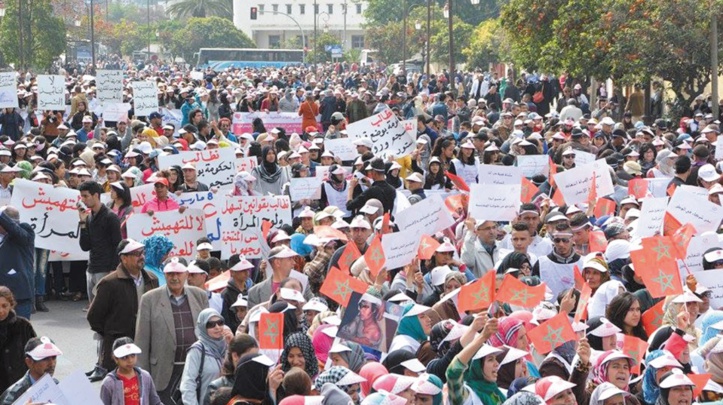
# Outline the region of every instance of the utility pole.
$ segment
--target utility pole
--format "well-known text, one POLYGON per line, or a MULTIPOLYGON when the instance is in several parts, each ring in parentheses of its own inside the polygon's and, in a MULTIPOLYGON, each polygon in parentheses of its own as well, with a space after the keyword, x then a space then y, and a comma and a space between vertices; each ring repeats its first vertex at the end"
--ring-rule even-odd
POLYGON ((406 79, 406 58, 407 60, 406 52, 406 48, 407 40, 406 42, 407 20, 407 0, 403 0, 403 22, 402 45, 402 53, 403 51, 402 58, 403 58, 402 63, 402 71, 406 79))
POLYGON ((92 62, 90 75, 91 74, 95 75, 96 67, 95 43, 94 36, 94 0, 90 0, 90 31, 91 53, 91 62, 92 62))
POLYGON ((719 115, 719 104, 718 81, 719 77, 718 70, 718 35, 717 22, 718 14, 716 5, 716 1, 711 1, 711 33, 710 37, 711 55, 711 82, 712 86, 711 90, 712 112, 714 119, 717 119, 719 115))
POLYGON ((313 59, 314 65, 314 75, 316 75, 317 65, 317 53, 318 45, 317 22, 317 0, 314 0, 313 8, 314 30, 314 40, 313 55, 314 61, 313 59))
POLYGON ((18 68, 22 70, 25 66, 24 55, 24 33, 23 10, 23 4, 24 0, 18 0, 18 20, 19 26, 18 49, 18 68))
POLYGON ((453 25, 453 15, 454 17, 453 8, 453 0, 448 0, 449 12, 448 26, 449 36, 449 81, 450 89, 454 88, 455 65, 454 58, 454 48, 453 25))
POLYGON ((150 0, 148 0, 147 3, 147 30, 148 50, 148 60, 152 59, 151 58, 151 40, 150 19, 150 0))
POLYGON ((430 66, 430 61, 431 57, 430 52, 430 35, 431 13, 431 0, 427 0, 427 10, 426 33, 426 39, 425 44, 426 52, 426 73, 427 79, 429 82, 431 73, 430 66))

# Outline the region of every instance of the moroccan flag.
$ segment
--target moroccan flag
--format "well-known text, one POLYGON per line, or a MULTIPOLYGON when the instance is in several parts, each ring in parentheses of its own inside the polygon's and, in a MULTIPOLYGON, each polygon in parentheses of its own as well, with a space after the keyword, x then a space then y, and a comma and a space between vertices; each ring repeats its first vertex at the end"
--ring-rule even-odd
POLYGON ((339 259, 338 264, 340 269, 348 273, 349 273, 352 265, 361 255, 361 254, 356 245, 353 241, 349 241, 346 245, 339 259))
POLYGON ((436 250, 441 244, 437 240, 432 237, 428 235, 423 235, 421 239, 420 244, 418 248, 418 255, 420 259, 424 260, 428 260, 432 258, 436 250))
POLYGON ((330 226, 326 225, 327 226, 314 226, 314 234, 320 238, 324 238, 337 239, 343 242, 348 242, 347 236, 342 232, 330 226))
POLYGON ((636 178, 628 181, 628 193, 633 196, 637 199, 641 199, 647 197, 648 187, 648 180, 641 178, 636 178))
POLYGON ((544 299, 546 285, 543 283, 537 286, 532 287, 520 281, 515 277, 507 273, 504 278, 497 293, 497 300, 502 302, 520 306, 526 308, 533 308, 541 301, 544 299))
POLYGON ((693 392, 693 399, 698 398, 705 386, 711 378, 711 374, 695 374, 691 373, 685 375, 694 383, 693 392))
POLYGON ((601 198, 596 201, 594 212, 595 218, 599 218, 606 215, 611 215, 615 213, 616 205, 615 201, 605 198, 601 198))
POLYGON ((213 278, 205 283, 205 287, 207 291, 216 292, 222 290, 227 286, 230 279, 230 272, 231 271, 227 270, 213 278))
POLYGON ((673 261, 655 261, 655 252, 647 252, 648 249, 644 247, 644 249, 630 252, 634 264, 635 272, 643 281, 652 297, 664 297, 683 293, 683 289, 677 262, 673 261))
POLYGON ((591 297, 592 293, 591 287, 585 282, 582 287, 580 291, 580 296, 578 300, 578 304, 575 313, 574 321, 579 322, 586 316, 587 310, 587 305, 591 297))
POLYGON ((552 158, 550 156, 549 159, 549 166, 550 170, 549 175, 549 182, 551 187, 555 187, 556 183, 555 182, 554 175, 558 174, 557 173, 557 167, 552 158))
POLYGON ((449 212, 453 215, 459 215, 460 212, 467 212, 468 199, 468 195, 464 194, 457 194, 450 196, 445 199, 445 205, 449 212))
POLYGON ((672 197, 677 187, 678 186, 674 183, 672 183, 667 187, 666 191, 668 196, 672 197))
POLYGON ((272 226, 272 222, 266 219, 262 219, 262 223, 261 226, 263 238, 266 239, 268 238, 268 234, 272 226))
POLYGON ((673 215, 668 212, 664 213, 663 234, 665 236, 672 236, 676 231, 682 227, 682 223, 679 222, 673 215))
POLYGON ((587 283, 586 282, 582 274, 582 272, 577 265, 574 265, 573 271, 574 275, 574 283, 575 287, 578 291, 582 291, 583 286, 587 283))
POLYGON ((603 231, 593 231, 589 233, 589 248, 590 252, 605 252, 607 245, 607 240, 605 236, 603 231))
POLYGON ((594 205, 597 199, 596 180, 596 174, 597 173, 593 172, 588 195, 587 199, 587 203, 591 205, 594 205))
POLYGON ((370 271, 372 278, 375 278, 384 266, 386 261, 384 252, 382 246, 381 241, 381 237, 378 235, 376 235, 364 255, 365 261, 370 271))
POLYGON ((470 192, 470 188, 462 178, 458 176, 448 172, 445 172, 446 176, 451 180, 454 185, 458 190, 466 192, 470 192))
POLYGON ((495 299, 495 287, 496 273, 494 270, 490 270, 482 277, 474 282, 461 287, 458 297, 458 308, 461 313, 466 311, 477 310, 488 308, 495 299))
POLYGON ((671 238, 673 243, 674 251, 676 259, 684 260, 687 256, 688 247, 692 238, 696 233, 695 227, 691 223, 687 223, 676 231, 673 234, 671 238))
POLYGON ((650 337, 662 324, 664 313, 663 307, 665 300, 661 300, 658 303, 646 311, 642 314, 641 321, 646 332, 650 337))
POLYGON ((647 350, 648 346, 647 342, 634 336, 624 335, 623 342, 622 352, 628 354, 634 359, 634 363, 630 373, 636 374, 640 374, 640 366, 647 350))
POLYGON ((561 207, 565 205, 565 201, 563 196, 560 190, 559 189, 555 189, 555 190, 552 197, 553 202, 559 207, 561 207))
POLYGON ((389 212, 385 213, 384 213, 382 222, 381 231, 382 234, 386 234, 391 233, 390 226, 390 213, 389 212))
POLYGON ((526 178, 522 176, 521 183, 521 197, 520 201, 523 203, 530 203, 535 195, 540 191, 536 185, 526 178))
POLYGON ((542 323, 537 327, 528 332, 528 337, 534 346, 537 352, 542 354, 546 354, 550 352, 554 349, 569 341, 577 340, 577 336, 573 329, 567 316, 564 312, 559 314, 542 323))
POLYGON ((263 313, 260 318, 259 325, 259 348, 264 349, 274 349, 281 350, 284 346, 283 331, 284 323, 283 325, 284 313, 263 313))
POLYGON ((367 291, 368 285, 363 281, 351 276, 347 273, 335 267, 331 267, 320 289, 320 292, 329 298, 333 300, 343 307, 347 307, 349 301, 353 292, 357 292, 363 294, 367 291))

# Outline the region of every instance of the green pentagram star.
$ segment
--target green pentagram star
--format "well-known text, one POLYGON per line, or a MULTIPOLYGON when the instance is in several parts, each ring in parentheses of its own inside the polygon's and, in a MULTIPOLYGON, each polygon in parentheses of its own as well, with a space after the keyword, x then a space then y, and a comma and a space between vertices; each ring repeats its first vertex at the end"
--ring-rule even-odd
POLYGON ((336 288, 333 292, 332 294, 338 296, 342 297, 342 299, 344 302, 347 300, 347 296, 353 291, 349 285, 349 281, 345 280, 344 282, 337 281, 335 282, 336 286, 336 288))
POLYGON ((669 251, 669 246, 668 246, 659 238, 655 241, 657 241, 657 245, 651 248, 657 255, 656 260, 660 261, 661 259, 665 258, 672 259, 672 257, 669 251))
POLYGON ((523 306, 527 306, 528 300, 532 297, 526 289, 522 289, 524 290, 514 290, 512 291, 513 295, 511 299, 509 300, 514 301, 519 301, 524 303, 523 306))
POLYGON ((633 359, 636 363, 639 361, 638 356, 639 350, 637 349, 635 350, 629 350, 628 353, 633 359))
POLYGON ((353 252, 349 252, 349 253, 343 256, 342 259, 343 263, 345 264, 346 268, 350 268, 354 261, 354 257, 353 252))
POLYGON ((476 305, 482 302, 485 302, 489 300, 489 289, 487 285, 482 284, 479 289, 473 296, 475 300, 473 305, 476 305))
POLYGON ((553 349, 559 345, 565 343, 565 341, 562 336, 563 327, 558 328, 554 330, 550 325, 546 325, 547 331, 546 335, 543 337, 543 341, 548 342, 553 349))
POLYGON ((377 250, 374 250, 370 256, 370 257, 372 261, 375 265, 375 267, 379 267, 380 262, 384 259, 384 257, 382 253, 379 249, 375 249, 377 250))
POLYGON ((420 248, 422 252, 426 251, 430 246, 426 239, 423 239, 420 244, 420 248))
POLYGON ((660 270, 658 270, 658 277, 652 279, 652 281, 658 284, 661 288, 661 292, 664 293, 669 289, 676 291, 672 284, 674 276, 666 274, 660 270))
POLYGON ((276 344, 276 339, 278 338, 279 332, 278 321, 276 321, 266 320, 266 330, 263 334, 271 339, 272 344, 276 344))
POLYGON ((636 197, 639 195, 640 195, 641 191, 647 191, 647 187, 644 187, 644 186, 641 181, 636 181, 633 186, 633 190, 636 197))
POLYGON ((661 313, 656 313, 656 315, 655 317, 651 323, 657 327, 659 327, 661 324, 662 326, 663 314, 661 313))

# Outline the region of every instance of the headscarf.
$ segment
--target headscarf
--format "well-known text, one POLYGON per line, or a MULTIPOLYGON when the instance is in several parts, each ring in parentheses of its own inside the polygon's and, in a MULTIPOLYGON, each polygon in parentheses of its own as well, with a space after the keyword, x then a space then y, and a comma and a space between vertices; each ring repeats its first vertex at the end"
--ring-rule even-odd
POLYGON ((337 177, 337 175, 331 174, 341 166, 336 164, 332 164, 329 168, 328 173, 328 182, 335 190, 340 192, 345 190, 346 186, 346 180, 342 175, 342 179, 340 181, 337 177))
POLYGON ((388 370, 379 362, 369 362, 362 366, 358 374, 366 379, 366 381, 361 383, 361 391, 364 397, 368 397, 371 392, 373 383, 381 376, 389 374, 388 370))
POLYGON ((33 168, 31 163, 27 161, 21 161, 16 164, 16 167, 20 169, 21 170, 19 173, 19 177, 23 179, 30 179, 30 176, 32 172, 33 168))
POLYGON ((292 309, 288 309, 291 305, 286 302, 278 301, 269 307, 269 313, 284 313, 284 318, 283 322, 284 324, 283 331, 283 335, 285 342, 289 336, 297 332, 298 326, 298 318, 295 311, 292 309))
POLYGON ((430 383, 431 383, 442 390, 437 394, 432 397, 432 405, 442 405, 443 401, 443 386, 444 384, 440 378, 435 375, 426 373, 419 376, 417 380, 425 380, 430 383))
POLYGON ((263 181, 270 183, 275 183, 279 178, 281 174, 281 170, 277 163, 276 159, 275 157, 274 162, 269 162, 265 159, 270 152, 273 152, 273 150, 270 146, 266 146, 262 148, 261 164, 259 167, 259 173, 263 181))
POLYGON ((464 374, 464 380, 474 393, 479 397, 483 404, 501 404, 505 398, 505 396, 498 387, 496 382, 485 380, 483 372, 483 365, 487 356, 481 358, 470 360, 467 368, 464 374))
POLYGON ((543 399, 534 393, 526 391, 519 391, 513 395, 502 404, 505 405, 546 405, 543 399))
POLYGON ((522 321, 511 317, 505 317, 498 323, 498 331, 489 338, 489 344, 495 347, 499 348, 506 345, 508 346, 517 348, 517 340, 519 331, 524 325, 522 321))
MULTIPOLYGON (((665 303, 663 306, 665 312, 662 321, 662 325, 668 325, 673 327, 677 327, 677 316, 680 312, 685 310, 684 307, 687 304, 674 302, 672 301, 680 295, 673 296, 669 296, 665 298, 665 303)), ((690 322, 689 326, 684 331, 688 334, 696 338, 697 339, 689 344, 691 351, 698 347, 698 333, 693 322, 690 322)))
POLYGON ((244 178, 247 174, 240 172, 234 176, 234 187, 233 196, 250 196, 248 181, 244 178))
POLYGON ((397 176, 393 176, 391 172, 393 171, 389 169, 391 169, 392 163, 390 162, 385 163, 386 182, 396 189, 402 187, 403 184, 400 178, 398 172, 397 176))
POLYGON ((664 149, 657 153, 655 161, 658 163, 658 167, 661 172, 667 176, 672 177, 674 176, 674 168, 669 159, 668 158, 673 152, 667 149, 664 149))
POLYGON ((295 347, 300 349, 305 361, 305 366, 304 368, 307 374, 312 378, 317 375, 319 370, 318 363, 310 338, 305 334, 301 332, 297 332, 290 335, 285 341, 284 349, 281 356, 282 371, 288 372, 292 367, 288 360, 288 356, 291 349, 295 347))
POLYGON ((381 362, 387 369, 390 373, 400 374, 404 374, 404 366, 401 366, 401 363, 416 358, 415 354, 409 351, 405 350, 396 350, 389 353, 387 357, 381 362))
POLYGON ((515 370, 517 361, 510 362, 502 365, 502 362, 509 351, 509 347, 506 346, 499 349, 503 350, 496 355, 497 360, 500 364, 498 371, 497 385, 501 388, 507 389, 514 380, 515 378, 515 370))
MULTIPOLYGON (((618 352, 615 350, 609 350, 604 352, 597 357, 593 366, 592 373, 592 381, 596 384, 600 385, 608 382, 607 367, 609 365, 606 359, 612 354, 618 352)), ((632 368, 632 362, 628 359, 629 366, 632 368)), ((626 391, 629 389, 626 385, 626 391)), ((591 404, 593 403, 591 400, 591 404)))
POLYGON ((234 396, 238 395, 246 399, 263 400, 266 398, 268 389, 267 378, 269 367, 253 360, 263 354, 255 353, 244 355, 240 358, 234 376, 234 383, 231 394, 234 396))
POLYGON ((699 341, 699 346, 701 347, 706 344, 709 340, 718 335, 720 331, 711 327, 714 324, 720 321, 723 321, 723 311, 719 310, 708 310, 701 318, 701 326, 702 334, 699 341))
POLYGON ((365 359, 364 352, 362 348, 359 344, 352 342, 345 342, 345 345, 351 349, 351 351, 346 351, 338 353, 339 355, 349 366, 348 369, 358 374, 364 364, 365 359))
POLYGON ((515 268, 520 269, 523 264, 526 263, 530 264, 530 260, 525 254, 517 252, 512 252, 506 256, 501 261, 497 268, 497 274, 504 274, 507 270, 511 268, 515 268))
POLYGON ((195 328, 196 335, 198 339, 202 344, 208 354, 219 360, 223 360, 227 347, 226 340, 222 337, 216 339, 212 338, 208 333, 206 326, 209 320, 215 317, 219 318, 224 321, 224 319, 214 308, 206 308, 199 313, 195 328))
POLYGON ((656 375, 657 369, 649 365, 651 361, 663 355, 665 351, 659 350, 654 350, 647 355, 645 359, 646 368, 643 375, 643 394, 645 402, 653 405, 660 394, 660 389, 656 381, 656 375))
POLYGON ((158 279, 161 286, 165 285, 165 277, 161 267, 163 257, 173 249, 174 245, 172 241, 167 237, 163 235, 156 234, 144 239, 143 242, 145 249, 145 270, 152 272, 158 279))
POLYGON ((516 379, 512 382, 507 390, 507 398, 511 398, 518 393, 523 392, 522 389, 530 385, 535 383, 536 379, 530 376, 526 376, 524 377, 520 377, 516 379))
POLYGON ((437 353, 437 357, 443 357, 449 350, 453 342, 447 341, 443 341, 454 327, 455 324, 453 320, 447 319, 437 323, 432 327, 429 338, 432 350, 433 350, 437 353))
POLYGON ((404 316, 415 306, 409 305, 403 310, 403 316, 398 325, 396 335, 403 335, 408 336, 420 343, 427 340, 428 337, 425 333, 420 322, 418 317, 414 316, 404 316))
POLYGON ((625 289, 624 285, 619 281, 615 280, 610 280, 601 284, 590 299, 590 303, 588 306, 588 317, 596 317, 605 316, 605 312, 608 305, 612 300, 614 298, 620 294, 620 291, 625 289))
MULTIPOLYGON (((602 351, 602 338, 589 333, 588 333, 586 337, 589 343, 591 348, 595 350, 602 351)), ((602 325, 601 317, 593 317, 587 320, 587 331, 591 331, 602 325)))
POLYGON ((705 371, 711 374, 711 380, 719 384, 723 384, 723 356, 719 353, 712 353, 712 349, 716 346, 721 339, 720 337, 716 336, 710 340, 703 346, 699 350, 701 356, 706 359, 705 364, 705 371))
POLYGON ((312 343, 314 350, 319 361, 326 363, 328 356, 329 351, 333 344, 334 338, 331 337, 322 332, 325 330, 336 327, 333 325, 327 324, 323 324, 316 329, 313 336, 312 343))
POLYGON ((609 382, 602 382, 594 389, 590 397, 589 405, 598 405, 604 403, 599 398, 604 390, 618 388, 609 382))
POLYGON ((315 386, 318 390, 322 388, 326 383, 330 383, 336 385, 338 381, 339 381, 352 370, 342 366, 333 366, 328 369, 322 372, 317 378, 315 382, 315 386))
POLYGON ((322 404, 325 405, 349 405, 353 403, 352 399, 348 394, 332 383, 327 383, 322 386, 320 390, 319 390, 323 397, 322 404))

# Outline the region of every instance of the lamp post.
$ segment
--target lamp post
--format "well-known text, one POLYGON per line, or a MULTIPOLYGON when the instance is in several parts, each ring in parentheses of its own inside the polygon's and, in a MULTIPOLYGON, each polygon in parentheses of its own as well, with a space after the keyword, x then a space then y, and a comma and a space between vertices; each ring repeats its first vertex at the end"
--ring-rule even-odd
POLYGON ((313 8, 314 28, 314 46, 313 50, 314 64, 314 75, 316 74, 317 66, 317 50, 318 46, 317 21, 317 13, 318 9, 317 0, 314 0, 313 8))
MULTIPOLYGON (((454 54, 453 18, 453 0, 447 0, 444 10, 444 17, 448 19, 449 50, 449 84, 452 88, 456 69, 455 67, 454 54)), ((480 0, 470 0, 471 5, 478 5, 480 2, 480 0)))
POLYGON ((23 53, 24 45, 23 46, 24 39, 24 35, 23 12, 23 0, 18 0, 18 21, 19 25, 18 48, 18 66, 21 70, 25 65, 24 58, 24 51, 23 53))
POLYGON ((151 58, 151 44, 150 23, 150 0, 148 0, 147 3, 147 30, 148 50, 148 60, 152 59, 151 58))
MULTIPOLYGON (((287 17, 293 21, 299 29, 301 34, 302 41, 301 45, 302 51, 307 46, 306 39, 304 31, 302 27, 296 19, 292 16, 286 13, 278 11, 272 11, 272 12, 275 16, 276 14, 283 15, 287 17)), ((305 61, 305 55, 304 57, 304 63, 305 61)))
POLYGON ((427 0, 427 10, 426 33, 425 50, 426 58, 426 72, 427 80, 429 80, 431 72, 430 67, 430 58, 431 60, 430 51, 430 45, 429 47, 430 40, 431 10, 431 0, 427 0))
POLYGON ((91 70, 88 74, 95 74, 96 66, 95 68, 96 62, 95 51, 94 28, 94 3, 93 5, 94 0, 90 0, 90 31, 91 53, 91 70))

